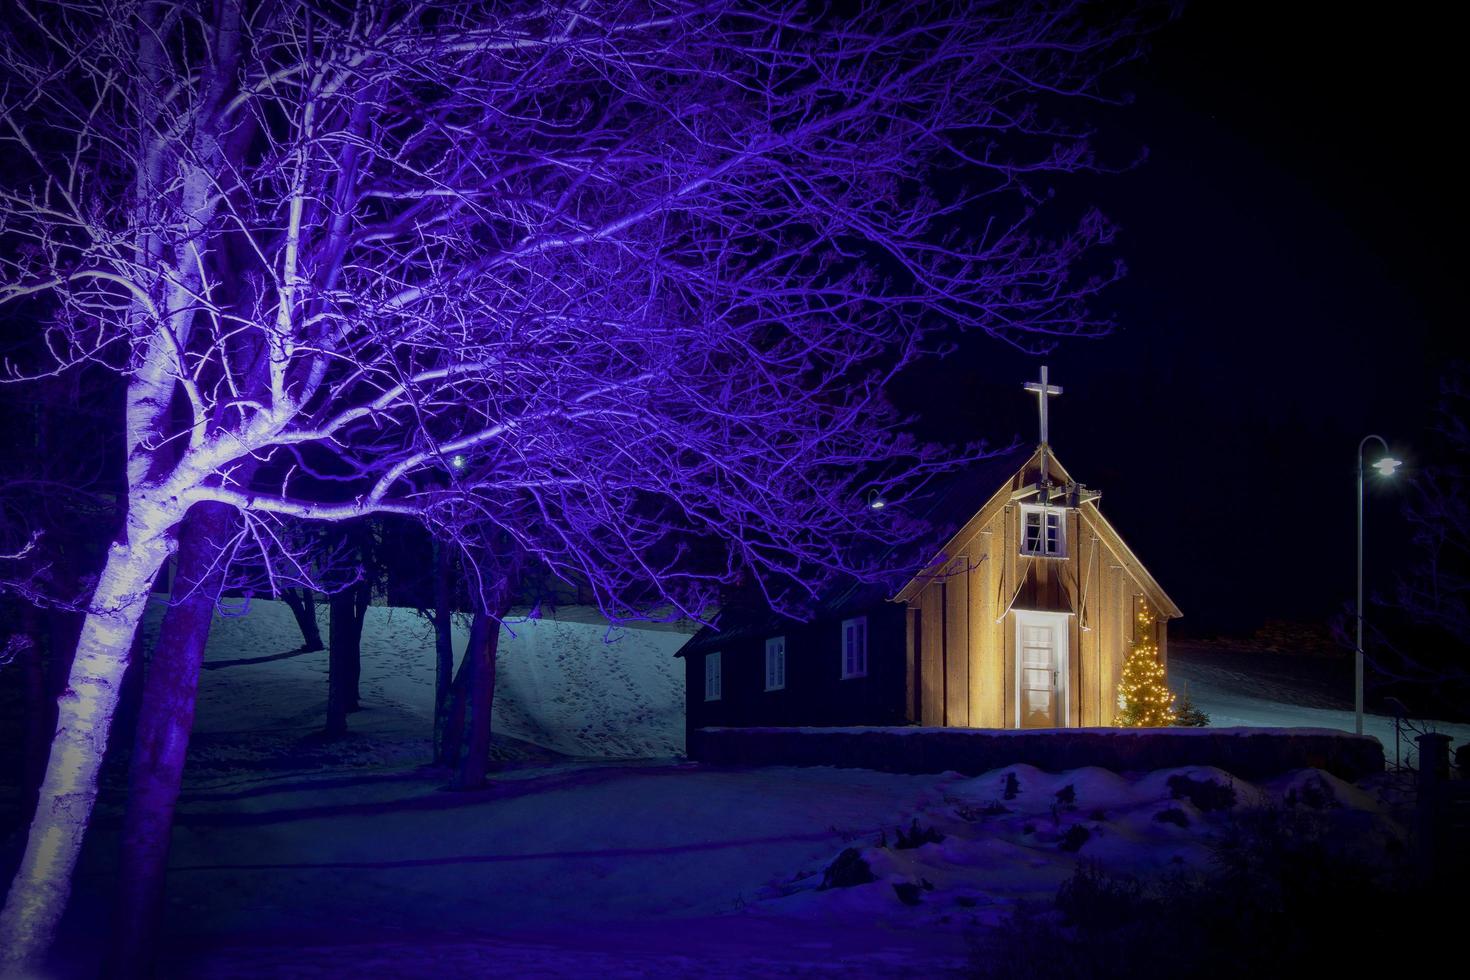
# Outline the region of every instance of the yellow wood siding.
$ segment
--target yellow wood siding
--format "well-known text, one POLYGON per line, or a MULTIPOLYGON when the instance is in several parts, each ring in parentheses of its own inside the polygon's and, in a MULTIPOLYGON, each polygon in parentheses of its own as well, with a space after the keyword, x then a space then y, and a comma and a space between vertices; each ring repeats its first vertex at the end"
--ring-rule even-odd
POLYGON ((947 601, 945 629, 945 653, 947 682, 945 688, 946 705, 945 725, 965 727, 969 725, 969 628, 968 569, 967 558, 961 554, 951 563, 950 572, 944 580, 944 591, 947 601))
POLYGON ((921 725, 943 725, 943 689, 941 636, 941 592, 937 582, 929 585, 922 594, 921 615, 922 636, 920 681, 921 691, 921 725))

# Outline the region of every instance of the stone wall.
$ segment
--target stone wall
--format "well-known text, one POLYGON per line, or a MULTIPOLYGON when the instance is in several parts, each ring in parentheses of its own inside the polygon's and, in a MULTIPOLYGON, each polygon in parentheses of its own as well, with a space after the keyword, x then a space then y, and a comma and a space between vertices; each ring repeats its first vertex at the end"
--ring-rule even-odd
POLYGON ((1094 765, 1118 772, 1155 770, 1194 765, 1212 765, 1247 780, 1268 779, 1299 768, 1317 767, 1349 781, 1384 770, 1384 753, 1378 739, 1322 729, 1122 729, 1110 728, 1019 731, 902 727, 894 728, 704 728, 689 734, 689 758, 709 764, 731 766, 824 765, 916 774, 952 771, 974 776, 1011 764, 1024 763, 1052 772, 1094 765))

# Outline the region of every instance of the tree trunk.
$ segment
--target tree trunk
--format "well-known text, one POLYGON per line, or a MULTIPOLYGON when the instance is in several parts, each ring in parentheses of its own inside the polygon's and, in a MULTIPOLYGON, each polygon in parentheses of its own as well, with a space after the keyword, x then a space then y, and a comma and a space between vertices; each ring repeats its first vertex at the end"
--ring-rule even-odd
POLYGON ((435 539, 433 544, 435 569, 434 580, 434 605, 433 622, 435 633, 436 670, 435 679, 435 704, 433 749, 436 761, 445 759, 445 744, 454 666, 452 639, 452 594, 453 580, 449 546, 435 539))
POLYGON ((347 733, 346 714, 359 709, 358 697, 361 657, 361 635, 371 587, 367 583, 359 583, 331 595, 329 599, 329 687, 325 733, 330 736, 341 736, 347 733))
POLYGON ((466 653, 466 660, 470 668, 468 699, 470 715, 469 735, 465 753, 452 786, 456 789, 477 789, 483 787, 487 768, 491 729, 491 711, 493 699, 498 639, 500 628, 499 616, 481 611, 475 614, 466 653))
POLYGON ((33 814, 45 770, 49 744, 48 737, 53 728, 51 716, 52 702, 49 696, 45 665, 44 645, 41 638, 41 614, 34 606, 26 605, 22 614, 23 634, 32 640, 22 659, 25 712, 24 752, 21 814, 28 817, 33 814))
POLYGON ((193 723, 202 658, 224 574, 216 561, 234 526, 234 509, 217 503, 200 503, 190 510, 180 531, 177 567, 171 598, 143 683, 142 701, 131 760, 112 937, 108 950, 106 974, 112 978, 150 977, 162 902, 171 830, 193 723))
POLYGON ((324 648, 316 615, 315 591, 307 588, 285 588, 282 593, 282 599, 289 607, 302 634, 303 642, 300 649, 307 652, 318 651, 324 648))
POLYGON ((472 660, 468 644, 465 653, 453 682, 450 702, 445 714, 444 738, 438 761, 442 766, 457 767, 464 738, 464 724, 466 713, 468 687, 472 670, 472 660))
POLYGON ((372 585, 364 581, 354 592, 353 618, 350 639, 351 645, 345 660, 344 691, 349 712, 360 710, 361 647, 361 639, 372 595, 372 585))
POLYGON ((67 687, 58 700, 58 718, 46 769, 22 859, 0 914, 0 974, 36 969, 50 945, 69 896, 71 879, 97 795, 98 775, 126 668, 129 649, 145 608, 151 586, 170 549, 166 535, 179 519, 163 508, 130 506, 124 537, 111 546, 83 624, 67 687))

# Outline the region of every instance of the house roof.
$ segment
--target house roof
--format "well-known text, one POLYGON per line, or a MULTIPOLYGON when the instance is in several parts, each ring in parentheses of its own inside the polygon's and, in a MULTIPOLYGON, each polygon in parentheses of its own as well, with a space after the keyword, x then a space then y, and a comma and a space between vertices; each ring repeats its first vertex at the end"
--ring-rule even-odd
MULTIPOLYGON (((1109 521, 1102 514, 1095 499, 1081 505, 1082 514, 1151 599, 1155 608, 1165 619, 1180 618, 1182 612, 1138 558, 1109 521)), ((1009 501, 1017 475, 1024 477, 1025 472, 1034 467, 1039 469, 1041 450, 1039 445, 1021 466, 1013 469, 1003 478, 993 483, 996 488, 979 508, 974 506, 975 497, 968 498, 968 519, 961 519, 953 531, 933 552, 935 560, 962 545, 973 533, 972 525, 987 521, 997 507, 1009 501)), ((898 601, 908 601, 933 579, 934 560, 903 584, 894 597, 898 601)), ((1063 484, 1075 482, 1056 457, 1055 451, 1048 447, 1048 465, 1051 478, 1063 484)))
MULTIPOLYGON (((1024 457, 1020 450, 1008 450, 981 460, 903 502, 915 516, 921 516, 931 527, 927 538, 937 546, 921 550, 932 553, 938 550, 937 543, 948 541, 975 513, 975 501, 983 494, 987 498, 1017 472, 1024 457)), ((729 642, 756 636, 775 635, 795 620, 766 608, 723 610, 718 625, 704 627, 675 654, 681 656, 712 651, 729 642)), ((874 606, 895 597, 899 588, 911 578, 910 568, 899 568, 887 579, 875 582, 849 581, 836 585, 813 604, 811 620, 834 618, 874 606)))

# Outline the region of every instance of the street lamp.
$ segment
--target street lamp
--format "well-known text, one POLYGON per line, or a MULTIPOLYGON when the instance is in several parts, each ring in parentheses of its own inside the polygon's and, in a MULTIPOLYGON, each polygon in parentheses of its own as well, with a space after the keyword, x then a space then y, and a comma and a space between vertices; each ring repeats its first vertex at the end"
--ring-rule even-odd
POLYGON ((1355 671, 1355 732, 1359 735, 1363 734, 1364 699, 1363 602, 1363 530, 1364 495, 1364 471, 1363 450, 1369 441, 1375 440, 1383 446, 1385 454, 1371 465, 1383 477, 1391 476, 1402 464, 1401 460, 1388 455, 1388 445, 1382 437, 1371 434, 1361 440, 1358 447, 1356 476, 1357 488, 1357 589, 1355 610, 1356 626, 1355 671))

